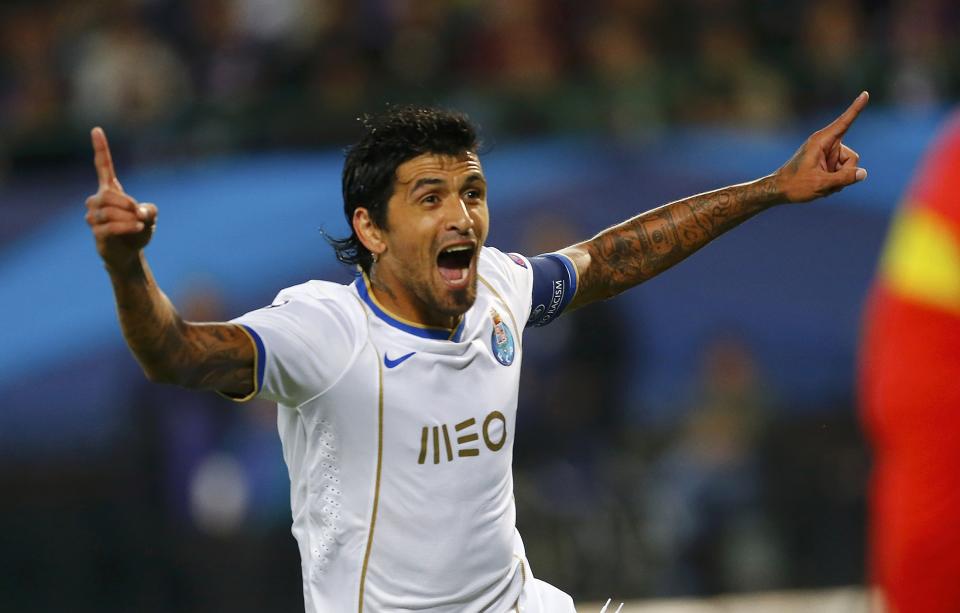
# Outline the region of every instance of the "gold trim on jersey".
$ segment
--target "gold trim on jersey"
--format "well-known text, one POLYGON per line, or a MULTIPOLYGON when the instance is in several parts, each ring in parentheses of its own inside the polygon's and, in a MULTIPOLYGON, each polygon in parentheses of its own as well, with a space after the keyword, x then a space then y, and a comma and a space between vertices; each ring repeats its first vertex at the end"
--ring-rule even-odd
POLYGON ((403 324, 420 329, 436 331, 449 331, 450 333, 448 340, 453 338, 459 327, 463 316, 461 315, 453 328, 449 328, 440 326, 431 326, 411 321, 400 316, 388 309, 378 300, 373 291, 367 274, 363 271, 362 277, 370 300, 381 310, 390 317, 403 324))
POLYGON ((372 548, 375 527, 378 508, 382 466, 383 444, 383 371, 382 360, 376 347, 371 344, 377 357, 378 371, 378 438, 375 488, 367 543, 361 573, 359 591, 358 612, 363 613, 364 605, 364 598, 365 580, 372 548))
POLYGON ((521 574, 521 594, 514 605, 514 611, 519 612, 519 601, 523 594, 527 582, 526 577, 526 572, 525 565, 523 559, 515 554, 512 556, 517 559, 519 563, 521 574))
POLYGON ((235 324, 231 324, 241 330, 251 343, 254 352, 253 369, 253 391, 245 396, 241 397, 232 396, 216 389, 215 393, 231 401, 238 403, 244 403, 249 401, 256 397, 260 391, 259 386, 259 361, 262 359, 255 340, 248 330, 243 325, 235 324))
POLYGON ((478 274, 478 279, 489 289, 502 304, 508 313, 513 324, 513 328, 518 335, 521 331, 517 326, 516 320, 508 303, 494 287, 482 276, 478 274))
POLYGON ((453 340, 457 333, 460 328, 461 324, 462 324, 464 315, 462 313, 458 318, 456 324, 454 328, 450 330, 450 334, 447 340, 453 340))

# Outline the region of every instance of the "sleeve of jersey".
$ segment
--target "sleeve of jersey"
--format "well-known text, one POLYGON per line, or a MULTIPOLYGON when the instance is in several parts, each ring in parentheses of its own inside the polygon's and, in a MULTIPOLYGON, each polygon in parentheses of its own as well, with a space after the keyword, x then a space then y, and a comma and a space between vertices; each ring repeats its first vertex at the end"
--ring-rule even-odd
POLYGON ((533 275, 532 298, 530 315, 526 327, 534 326, 538 327, 546 325, 558 317, 571 302, 577 290, 577 271, 571 259, 560 253, 551 253, 533 257, 529 259, 533 275))
POLYGON ((249 333, 256 347, 255 389, 245 400, 257 396, 289 406, 299 406, 325 392, 340 378, 354 357, 357 344, 357 321, 335 300, 305 296, 285 296, 281 294, 272 305, 246 314, 233 320, 249 333))

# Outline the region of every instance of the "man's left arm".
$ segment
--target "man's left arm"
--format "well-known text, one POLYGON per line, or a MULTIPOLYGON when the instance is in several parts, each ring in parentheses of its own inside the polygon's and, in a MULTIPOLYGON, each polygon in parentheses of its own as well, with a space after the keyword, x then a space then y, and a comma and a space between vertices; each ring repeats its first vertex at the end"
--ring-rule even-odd
POLYGON ((866 177, 866 170, 858 167, 859 155, 840 141, 868 101, 868 93, 862 92, 847 110, 829 125, 810 136, 789 161, 772 174, 757 180, 693 196, 655 208, 604 231, 593 238, 559 251, 573 261, 578 273, 576 294, 570 306, 575 308, 616 295, 658 274, 684 259, 718 236, 773 205, 791 202, 805 202, 834 193, 866 177))

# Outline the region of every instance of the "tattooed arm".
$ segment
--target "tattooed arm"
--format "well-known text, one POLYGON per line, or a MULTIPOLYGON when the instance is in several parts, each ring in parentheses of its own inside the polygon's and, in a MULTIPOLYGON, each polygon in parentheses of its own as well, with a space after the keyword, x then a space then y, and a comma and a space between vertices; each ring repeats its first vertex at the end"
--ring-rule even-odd
POLYGON ((191 388, 213 390, 241 398, 249 395, 254 389, 254 344, 239 325, 224 323, 192 323, 183 320, 165 294, 159 289, 142 254, 125 271, 108 268, 115 295, 119 320, 126 341, 148 378, 153 382, 171 383, 191 388))
POLYGON ((590 240, 561 251, 572 258, 579 272, 577 292, 572 304, 574 308, 616 295, 658 274, 684 259, 721 234, 780 201, 775 178, 771 177, 694 196, 656 208, 606 230, 590 240))
POLYGON ((859 155, 840 141, 868 100, 868 95, 864 91, 844 113, 828 126, 812 135, 785 165, 769 176, 753 181, 694 196, 658 207, 606 230, 589 240, 560 251, 573 260, 579 275, 577 293, 570 306, 574 308, 613 296, 658 274, 684 259, 718 236, 773 205, 790 202, 804 202, 831 194, 865 178, 867 171, 857 166, 859 155))
POLYGON ((105 135, 98 127, 92 134, 99 188, 96 194, 87 199, 86 219, 94 234, 97 246, 113 285, 121 327, 126 341, 149 379, 199 389, 212 389, 234 396, 245 397, 254 390, 254 369, 255 350, 252 341, 241 327, 233 324, 185 322, 156 284, 142 251, 151 238, 157 215, 157 208, 151 204, 140 204, 124 192, 115 174, 105 135))

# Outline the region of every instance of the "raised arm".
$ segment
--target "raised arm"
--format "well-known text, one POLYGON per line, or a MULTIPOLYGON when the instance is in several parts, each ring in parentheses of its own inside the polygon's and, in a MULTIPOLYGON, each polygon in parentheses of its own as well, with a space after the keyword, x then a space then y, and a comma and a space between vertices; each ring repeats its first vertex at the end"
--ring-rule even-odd
POLYGON ((92 229, 98 251, 112 282, 120 324, 126 341, 148 378, 153 381, 178 384, 190 388, 216 390, 233 396, 244 397, 254 391, 255 347, 247 334, 240 326, 223 323, 186 323, 156 284, 142 251, 153 235, 158 210, 154 204, 141 204, 125 193, 115 173, 106 137, 102 129, 96 127, 91 134, 99 185, 98 191, 87 199, 86 221, 92 229))
POLYGON ((561 250, 573 260, 579 275, 577 293, 570 307, 575 308, 616 295, 658 274, 684 259, 718 236, 773 205, 791 202, 805 202, 834 193, 866 177, 866 170, 857 166, 859 157, 855 151, 842 144, 841 139, 868 101, 868 94, 863 91, 843 114, 826 127, 810 136, 789 161, 771 175, 757 180, 693 196, 653 209, 606 230, 591 239, 561 250))

